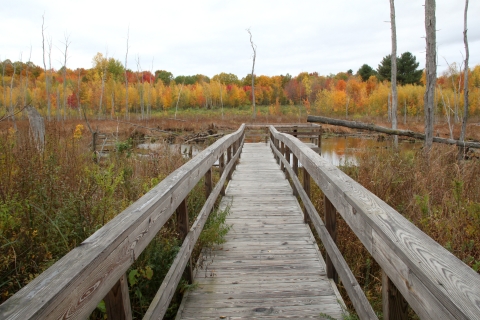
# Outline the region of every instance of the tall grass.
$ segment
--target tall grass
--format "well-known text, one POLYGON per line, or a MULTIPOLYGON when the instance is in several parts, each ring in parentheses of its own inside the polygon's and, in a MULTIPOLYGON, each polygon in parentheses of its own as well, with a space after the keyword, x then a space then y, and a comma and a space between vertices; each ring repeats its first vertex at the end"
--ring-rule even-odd
MULTIPOLYGON (((107 158, 95 159, 90 149, 91 136, 82 125, 74 122, 47 123, 44 152, 39 152, 29 134, 28 123, 19 121, 17 133, 6 126, 0 132, 0 302, 4 301, 127 207, 156 185, 169 174, 186 162, 177 148, 173 149, 168 145, 146 155, 137 154, 127 136, 135 135, 131 130, 120 132, 123 139, 118 142, 107 158)), ((127 272, 133 316, 138 319, 143 316, 169 269, 182 243, 176 227, 176 216, 173 215, 127 272)), ((215 210, 209 219, 194 251, 193 261, 197 261, 203 247, 210 248, 216 243, 221 242, 229 228, 224 224, 227 211, 215 210)), ((205 201, 203 179, 194 188, 187 198, 190 226, 194 222, 205 201)), ((183 282, 177 290, 166 315, 167 320, 174 317, 184 290, 190 286, 183 282)), ((105 304, 101 302, 90 318, 102 320, 105 316, 105 304)), ((218 180, 218 170, 213 171, 214 182, 218 180)))

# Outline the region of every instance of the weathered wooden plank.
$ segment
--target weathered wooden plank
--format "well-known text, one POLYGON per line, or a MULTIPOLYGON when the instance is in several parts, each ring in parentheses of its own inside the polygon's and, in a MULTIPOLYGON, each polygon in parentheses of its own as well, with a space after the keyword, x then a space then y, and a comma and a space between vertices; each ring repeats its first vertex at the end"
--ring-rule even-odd
MULTIPOLYGON (((226 194, 221 203, 228 202, 230 212, 226 222, 233 225, 232 229, 226 237, 227 242, 219 246, 211 255, 204 258, 204 270, 198 270, 196 278, 200 286, 186 294, 177 318, 188 317, 202 317, 219 318, 218 310, 225 312, 225 316, 232 315, 255 319, 255 315, 248 312, 248 304, 259 310, 274 308, 271 314, 309 318, 313 311, 316 317, 321 311, 340 319, 343 309, 338 302, 339 297, 326 276, 324 262, 308 227, 304 224, 301 210, 284 175, 274 161, 259 169, 259 163, 265 159, 258 154, 267 154, 269 158, 273 159, 272 154, 264 144, 246 144, 239 164, 226 190, 226 194), (256 158, 253 162, 248 159, 256 158)), ((256 316, 266 316, 262 312, 256 316)))
POLYGON ((275 139, 283 141, 298 157, 301 163, 310 172, 312 177, 365 246, 419 316, 427 319, 446 318, 471 319, 477 318, 480 313, 480 276, 461 261, 425 234, 384 202, 305 146, 297 139, 278 133, 272 128, 275 139), (398 266, 393 265, 391 261, 398 259, 404 266, 404 274, 399 273, 398 266), (373 237, 374 233, 378 240, 374 242, 373 237))

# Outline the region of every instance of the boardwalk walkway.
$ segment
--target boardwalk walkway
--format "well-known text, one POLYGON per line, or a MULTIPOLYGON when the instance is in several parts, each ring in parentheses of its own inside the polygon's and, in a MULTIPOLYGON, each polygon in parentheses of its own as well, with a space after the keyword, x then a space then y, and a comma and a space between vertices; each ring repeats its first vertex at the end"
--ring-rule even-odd
POLYGON ((208 267, 208 271, 198 270, 195 279, 198 287, 186 293, 176 319, 214 319, 297 318, 320 318, 321 313, 337 319, 342 317, 341 299, 336 288, 326 276, 324 263, 309 227, 303 221, 303 214, 288 182, 275 161, 272 153, 266 144, 248 143, 244 145, 240 162, 227 188, 222 204, 231 206, 228 223, 234 225, 227 236, 227 241, 214 252, 213 262, 208 267))

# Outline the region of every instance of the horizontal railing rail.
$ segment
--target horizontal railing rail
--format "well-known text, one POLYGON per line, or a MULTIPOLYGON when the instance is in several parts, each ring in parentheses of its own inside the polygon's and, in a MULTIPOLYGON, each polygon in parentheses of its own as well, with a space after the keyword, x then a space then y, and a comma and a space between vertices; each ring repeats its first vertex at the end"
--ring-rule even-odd
POLYGON ((345 263, 334 243, 335 237, 335 210, 339 213, 383 270, 382 284, 384 317, 399 319, 406 318, 406 308, 407 302, 421 319, 480 319, 480 275, 432 239, 383 201, 312 150, 296 138, 279 132, 271 125, 270 130, 271 144, 281 168, 285 168, 292 177, 298 173, 299 162, 303 166, 304 182, 303 191, 296 177, 292 178, 297 194, 302 198, 306 211, 326 248, 327 254, 327 275, 331 278, 335 278, 335 272, 332 268, 332 264, 340 276, 359 316, 363 319, 371 319, 372 316, 359 292, 357 283, 352 279, 351 271, 345 271, 345 263), (325 196, 326 222, 324 225, 308 198, 311 178, 319 187, 325 196), (293 168, 289 168, 290 152, 293 156, 293 168), (327 233, 334 236, 328 237, 327 233))
POLYGON ((194 246, 218 195, 224 193, 224 182, 230 178, 243 145, 245 124, 235 132, 223 137, 200 153, 190 161, 172 173, 150 191, 71 251, 0 306, 0 319, 86 319, 104 298, 109 319, 131 319, 130 302, 128 296, 128 286, 125 273, 176 210, 178 229, 185 239, 181 248, 161 287, 147 313, 146 318, 161 318, 160 314, 166 309, 189 259, 194 246), (188 217, 186 209, 186 197, 204 175, 208 198, 191 229, 188 225, 188 217), (211 168, 219 159, 221 178, 212 191, 211 168))

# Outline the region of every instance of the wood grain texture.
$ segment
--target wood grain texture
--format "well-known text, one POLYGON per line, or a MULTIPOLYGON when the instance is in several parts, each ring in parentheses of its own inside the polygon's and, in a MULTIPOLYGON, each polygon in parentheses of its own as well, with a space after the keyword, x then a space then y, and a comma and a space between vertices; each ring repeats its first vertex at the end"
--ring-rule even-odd
POLYGON ((245 126, 243 124, 239 130, 220 139, 183 166, 176 170, 141 198, 117 216, 22 289, 0 306, 0 319, 67 319, 86 318, 122 276, 173 213, 180 203, 214 163, 233 143, 242 137, 245 126))
POLYGON ((480 319, 480 275, 473 270, 428 236, 380 199, 293 137, 279 133, 271 126, 274 138, 283 141, 298 158, 301 163, 309 171, 312 178, 330 200, 340 214, 405 298, 409 304, 422 319, 480 319))
POLYGON ((211 256, 205 256, 204 269, 197 271, 195 281, 199 286, 186 294, 177 319, 234 317, 238 319, 249 319, 263 317, 282 318, 318 318, 321 312, 338 319, 342 317, 341 299, 326 276, 324 261, 308 226, 303 223, 303 214, 284 175, 266 144, 246 144, 243 148, 241 159, 226 190, 226 195, 222 200, 221 206, 230 206, 227 222, 233 226, 226 238, 227 242, 218 246, 211 256))

